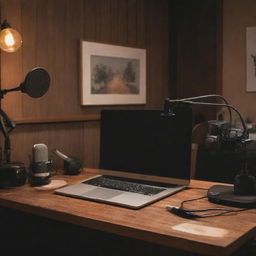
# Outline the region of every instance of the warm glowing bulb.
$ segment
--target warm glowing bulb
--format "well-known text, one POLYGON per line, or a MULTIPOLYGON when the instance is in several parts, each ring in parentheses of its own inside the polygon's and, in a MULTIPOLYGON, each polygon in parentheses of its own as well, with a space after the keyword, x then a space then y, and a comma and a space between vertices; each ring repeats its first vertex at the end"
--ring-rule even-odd
POLYGON ((13 46, 15 42, 12 34, 10 33, 6 35, 4 39, 5 40, 5 44, 9 47, 13 47, 13 46))
POLYGON ((22 39, 20 34, 15 30, 11 28, 4 28, 0 33, 0 47, 3 51, 10 52, 14 52, 18 50, 21 47, 22 43, 22 39))

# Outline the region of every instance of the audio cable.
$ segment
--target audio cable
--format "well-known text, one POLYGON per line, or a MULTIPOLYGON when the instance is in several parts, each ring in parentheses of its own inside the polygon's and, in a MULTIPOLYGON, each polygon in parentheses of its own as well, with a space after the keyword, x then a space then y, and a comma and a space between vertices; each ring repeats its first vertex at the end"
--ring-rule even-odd
POLYGON ((195 209, 188 209, 184 208, 184 204, 187 202, 203 199, 208 197, 207 196, 203 196, 201 197, 192 199, 184 200, 181 202, 179 207, 172 206, 170 205, 166 205, 166 209, 170 212, 178 216, 189 219, 200 218, 214 217, 224 215, 230 213, 234 213, 247 210, 250 208, 237 209, 223 208, 216 207, 218 208, 195 209), (204 214, 202 213, 205 212, 209 212, 211 213, 204 214))

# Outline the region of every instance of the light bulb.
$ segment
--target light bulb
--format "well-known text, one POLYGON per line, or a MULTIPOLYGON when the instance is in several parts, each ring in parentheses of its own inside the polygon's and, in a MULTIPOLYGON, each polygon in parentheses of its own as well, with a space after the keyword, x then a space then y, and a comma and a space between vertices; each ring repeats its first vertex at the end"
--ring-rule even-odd
POLYGON ((14 52, 18 50, 21 47, 22 43, 22 39, 20 34, 15 30, 9 27, 2 30, 1 29, 0 36, 0 47, 2 50, 11 53, 9 52, 14 52))

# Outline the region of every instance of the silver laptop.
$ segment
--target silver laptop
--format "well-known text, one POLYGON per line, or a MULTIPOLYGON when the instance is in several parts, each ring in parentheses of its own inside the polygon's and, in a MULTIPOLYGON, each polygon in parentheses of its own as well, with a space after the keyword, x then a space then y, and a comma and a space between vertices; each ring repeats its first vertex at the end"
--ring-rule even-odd
POLYGON ((136 209, 140 208, 183 189, 189 184, 190 178, 191 132, 192 116, 190 108, 183 106, 179 106, 174 109, 175 116, 167 117, 163 117, 161 111, 155 110, 104 110, 101 114, 100 164, 100 175, 91 178, 69 186, 55 190, 57 194, 96 201, 109 203, 136 209))

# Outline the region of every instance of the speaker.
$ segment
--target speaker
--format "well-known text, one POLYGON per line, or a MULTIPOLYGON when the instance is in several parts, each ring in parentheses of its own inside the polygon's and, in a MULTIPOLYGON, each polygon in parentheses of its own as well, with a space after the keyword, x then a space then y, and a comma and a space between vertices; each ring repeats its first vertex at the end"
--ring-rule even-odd
POLYGON ((24 185, 26 182, 27 178, 27 174, 26 169, 23 163, 17 162, 14 162, 10 163, 4 163, 0 165, 0 188, 9 188, 24 185))

